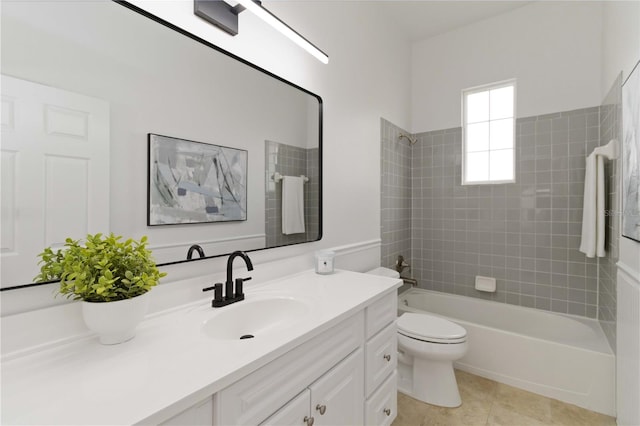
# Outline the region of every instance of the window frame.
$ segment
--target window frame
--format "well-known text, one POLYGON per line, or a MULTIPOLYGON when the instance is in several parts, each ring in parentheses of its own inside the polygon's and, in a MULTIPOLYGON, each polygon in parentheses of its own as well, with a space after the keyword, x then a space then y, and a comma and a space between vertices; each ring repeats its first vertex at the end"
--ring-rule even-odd
MULTIPOLYGON (((461 104, 462 130, 461 183, 462 186, 473 185, 486 185, 516 183, 516 116, 517 94, 517 83, 515 78, 497 82, 476 86, 462 90, 461 94, 462 100, 461 104), (466 171, 467 149, 467 96, 477 93, 503 88, 513 86, 513 143, 512 147, 513 163, 513 178, 505 180, 467 181, 466 171)), ((485 122, 490 123, 491 119, 485 122)), ((487 152, 491 152, 490 148, 487 152)))

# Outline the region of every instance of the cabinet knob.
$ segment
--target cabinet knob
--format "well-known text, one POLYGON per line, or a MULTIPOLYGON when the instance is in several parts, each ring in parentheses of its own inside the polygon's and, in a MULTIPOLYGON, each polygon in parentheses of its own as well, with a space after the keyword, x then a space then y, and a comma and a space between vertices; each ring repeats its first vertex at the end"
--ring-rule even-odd
POLYGON ((308 426, 313 426, 314 422, 314 418, 312 417, 305 416, 303 420, 304 423, 308 426))
POLYGON ((324 415, 326 411, 326 405, 322 405, 318 404, 316 407, 316 410, 320 412, 321 415, 324 415))
POLYGON ((384 409, 383 412, 388 416, 392 415, 391 414, 391 410, 387 408, 388 409, 384 409))
POLYGON ((382 357, 388 362, 390 362, 391 358, 391 355, 390 354, 386 354, 382 357))

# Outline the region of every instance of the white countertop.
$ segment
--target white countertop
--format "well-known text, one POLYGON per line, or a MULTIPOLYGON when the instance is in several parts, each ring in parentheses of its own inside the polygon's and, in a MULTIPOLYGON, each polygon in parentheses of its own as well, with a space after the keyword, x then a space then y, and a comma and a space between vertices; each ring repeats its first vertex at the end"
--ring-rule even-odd
POLYGON ((158 423, 170 418, 345 319, 384 294, 400 286, 401 280, 338 270, 332 275, 319 275, 309 271, 249 287, 246 291, 246 300, 240 304, 276 295, 292 297, 309 303, 310 309, 304 317, 274 333, 245 340, 215 340, 202 333, 201 323, 235 305, 216 309, 210 307, 211 297, 146 319, 138 328, 136 338, 119 345, 105 346, 98 343, 97 337, 83 340, 6 361, 2 365, 1 421, 2 425, 17 424, 111 424, 158 423))

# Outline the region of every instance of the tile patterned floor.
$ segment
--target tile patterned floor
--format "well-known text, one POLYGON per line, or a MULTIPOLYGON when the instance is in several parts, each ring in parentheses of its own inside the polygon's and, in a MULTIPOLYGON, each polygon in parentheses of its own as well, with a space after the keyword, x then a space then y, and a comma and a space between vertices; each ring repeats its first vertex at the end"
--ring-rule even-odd
POLYGON ((538 395, 458 370, 455 371, 463 403, 459 408, 447 408, 432 406, 398 392, 398 415, 392 426, 473 426, 477 425, 516 426, 537 426, 542 425, 565 426, 616 426, 615 418, 580 408, 576 406, 538 395))

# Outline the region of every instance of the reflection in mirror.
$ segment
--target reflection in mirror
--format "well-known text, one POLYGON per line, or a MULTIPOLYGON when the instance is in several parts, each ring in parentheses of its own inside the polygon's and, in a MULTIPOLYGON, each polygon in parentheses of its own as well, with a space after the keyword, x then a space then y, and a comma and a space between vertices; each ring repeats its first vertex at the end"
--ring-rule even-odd
POLYGON ((37 274, 37 255, 45 247, 61 248, 66 237, 83 238, 87 233, 108 232, 138 238, 146 234, 158 265, 186 261, 190 246, 199 244, 206 257, 219 256, 237 250, 254 250, 321 239, 321 98, 218 49, 186 33, 157 22, 124 2, 95 1, 89 2, 4 2, 1 19, 2 127, 2 288, 30 283, 37 274), (151 133, 247 151, 246 220, 147 227, 148 169, 147 134, 151 133), (299 198, 283 197, 283 181, 273 181, 274 174, 308 177, 299 198), (305 227, 288 233, 286 223, 294 212, 305 227))

